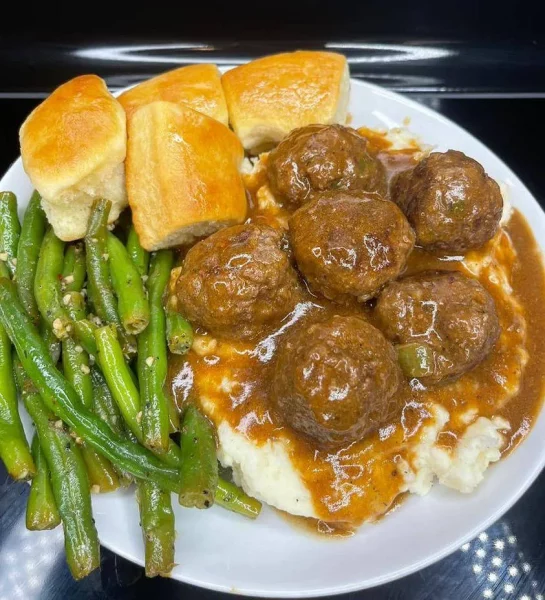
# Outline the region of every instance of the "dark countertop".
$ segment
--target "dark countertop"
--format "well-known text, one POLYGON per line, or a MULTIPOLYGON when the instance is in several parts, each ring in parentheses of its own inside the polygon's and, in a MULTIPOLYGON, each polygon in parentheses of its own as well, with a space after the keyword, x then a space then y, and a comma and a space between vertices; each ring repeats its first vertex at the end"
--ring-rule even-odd
MULTIPOLYGON (((371 47, 352 49, 353 71, 358 76, 366 75, 375 82, 383 81, 389 88, 413 92, 412 96, 464 126, 497 153, 523 180, 541 204, 545 207, 545 172, 541 147, 545 136, 545 78, 536 76, 543 60, 541 46, 530 41, 514 44, 510 52, 492 44, 463 45, 452 61, 452 70, 444 69, 443 57, 428 56, 429 63, 403 65, 407 45, 371 47), (473 64, 482 52, 490 58, 490 67, 473 64), (507 70, 520 71, 518 79, 500 82, 507 70), (434 72, 435 81, 426 80, 423 90, 418 78, 434 72), (398 52, 392 69, 385 57, 398 52), (379 56, 379 69, 371 59, 379 56), (461 56, 467 58, 466 66, 459 62, 461 56), (528 60, 528 71, 523 70, 528 60)), ((367 599, 468 600, 492 598, 544 600, 545 591, 545 475, 543 473, 520 501, 501 519, 472 542, 442 561, 409 577, 372 590, 350 594, 350 598, 367 599)), ((102 569, 81 582, 73 582, 65 564, 61 531, 30 534, 24 527, 24 512, 28 486, 12 482, 1 468, 0 477, 0 600, 22 598, 107 599, 144 598, 149 596, 220 599, 221 594, 201 590, 169 580, 145 580, 142 569, 102 549, 102 569)), ((174 66, 156 62, 104 62, 94 59, 90 63, 80 54, 74 58, 74 47, 55 43, 43 47, 43 56, 31 49, 5 52, 6 35, 0 41, 0 62, 5 80, 0 86, 0 170, 5 170, 18 153, 16 130, 26 115, 51 87, 74 74, 88 70, 96 71, 105 76, 112 87, 119 87, 146 74, 174 66), (33 77, 25 79, 21 67, 33 68, 33 77), (55 62, 64 52, 65 62, 55 62)), ((246 46, 242 53, 239 46, 231 44, 232 55, 245 56, 256 47, 246 46)), ((447 49, 448 43, 435 43, 434 48, 447 49)), ((178 61, 180 48, 170 49, 178 61)))

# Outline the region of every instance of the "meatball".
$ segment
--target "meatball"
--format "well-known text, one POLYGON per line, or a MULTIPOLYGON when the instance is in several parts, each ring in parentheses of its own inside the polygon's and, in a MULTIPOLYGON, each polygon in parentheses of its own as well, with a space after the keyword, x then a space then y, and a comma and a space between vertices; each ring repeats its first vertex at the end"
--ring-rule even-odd
POLYGON ((480 283, 457 272, 423 272, 388 284, 377 301, 375 312, 380 328, 393 343, 405 345, 399 347, 412 354, 413 368, 415 359, 421 363, 416 366, 423 369, 419 375, 422 380, 431 383, 456 378, 478 365, 489 353, 499 337, 500 329, 493 299, 480 283))
POLYGON ((245 224, 223 229, 196 244, 187 254, 175 286, 179 309, 193 324, 203 327, 216 335, 245 339, 251 338, 281 319, 291 311, 300 298, 300 288, 296 272, 292 266, 286 250, 287 242, 284 234, 266 225, 256 224, 245 224))
POLYGON ((347 444, 362 438, 393 418, 398 410, 394 397, 402 379, 394 349, 378 329, 358 317, 348 316, 334 316, 326 321, 303 326, 296 329, 285 339, 278 351, 274 372, 272 400, 278 413, 289 426, 322 444, 329 445, 347 444))
POLYGON ((268 173, 271 189, 276 196, 296 206, 301 205, 312 198, 315 192, 334 190, 350 190, 386 193, 386 177, 384 168, 378 159, 370 155, 367 149, 367 140, 353 129, 337 125, 311 125, 294 130, 270 153, 268 163, 268 173))
POLYGON ((364 301, 375 296, 386 283, 400 274, 414 245, 414 233, 403 214, 395 204, 375 194, 352 195, 346 192, 338 191, 324 194, 297 210, 289 220, 289 233, 293 251, 299 268, 312 289, 331 299, 342 301, 352 296, 364 301))
POLYGON ((391 199, 398 204, 415 230, 418 244, 429 250, 462 253, 481 246, 495 235, 502 215, 503 201, 498 184, 488 176, 481 165, 461 152, 450 150, 445 153, 432 153, 415 167, 396 176, 392 182, 391 199))

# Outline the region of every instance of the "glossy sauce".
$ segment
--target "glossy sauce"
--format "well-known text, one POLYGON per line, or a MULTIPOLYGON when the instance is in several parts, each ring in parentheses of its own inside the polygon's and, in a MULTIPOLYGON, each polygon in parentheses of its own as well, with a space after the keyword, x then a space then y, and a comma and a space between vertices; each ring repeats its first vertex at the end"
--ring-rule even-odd
MULTIPOLYGON (((453 383, 427 388, 408 381, 400 391, 400 404, 404 407, 399 417, 366 439, 334 452, 322 450, 284 426, 280 417, 274 414, 269 402, 270 374, 278 341, 293 324, 303 319, 311 319, 317 314, 357 314, 372 320, 371 308, 356 303, 342 307, 307 293, 306 297, 275 331, 268 332, 257 344, 215 339, 207 351, 198 353, 192 350, 185 358, 173 357, 170 364, 170 378, 176 399, 181 404, 192 395, 200 400, 205 410, 217 426, 224 421, 258 445, 276 441, 284 442, 292 462, 311 494, 314 509, 321 521, 310 521, 323 533, 340 530, 324 523, 337 523, 346 535, 346 523, 355 524, 375 520, 397 506, 404 486, 398 466, 399 460, 410 458, 410 446, 418 440, 422 426, 429 420, 433 404, 439 403, 449 411, 450 419, 439 438, 441 445, 450 449, 468 425, 465 416, 472 410, 485 417, 503 416, 512 424, 503 452, 510 452, 527 434, 541 406, 545 368, 545 312, 541 309, 545 294, 545 280, 540 254, 528 225, 516 210, 506 227, 482 249, 467 256, 464 262, 457 256, 436 257, 416 249, 410 257, 407 274, 430 269, 449 269, 473 272, 494 297, 502 331, 496 347, 482 364, 453 383), (512 286, 512 294, 504 291, 503 284, 512 286)), ((269 200, 263 188, 267 175, 263 169, 246 181, 252 198, 249 220, 263 220, 276 227, 286 227, 289 212, 269 200)), ((401 151, 392 151, 385 137, 365 129, 364 134, 371 139, 371 148, 381 159, 390 175, 415 164, 419 146, 401 151)))

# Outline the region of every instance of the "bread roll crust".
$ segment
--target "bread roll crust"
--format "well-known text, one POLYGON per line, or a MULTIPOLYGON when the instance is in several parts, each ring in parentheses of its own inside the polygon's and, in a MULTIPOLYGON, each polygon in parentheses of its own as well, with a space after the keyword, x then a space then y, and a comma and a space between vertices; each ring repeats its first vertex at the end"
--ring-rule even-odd
POLYGON ((349 73, 346 58, 340 54, 325 52, 299 51, 265 57, 237 67, 222 75, 222 83, 228 107, 230 123, 246 149, 255 151, 264 149, 265 145, 278 142, 293 129, 315 123, 323 124, 342 123, 346 121, 349 92, 349 73))
POLYGON ((125 110, 128 119, 140 107, 154 101, 169 101, 177 104, 183 103, 200 112, 228 125, 228 115, 226 102, 221 84, 220 73, 216 65, 212 64, 198 64, 179 68, 156 76, 137 85, 119 96, 119 100, 125 110))
POLYGON ((94 172, 107 166, 124 161, 126 150, 126 119, 121 105, 109 92, 103 80, 95 75, 84 75, 75 78, 60 86, 27 117, 20 130, 21 151, 24 168, 33 184, 47 200, 54 202, 66 190, 94 172))
POLYGON ((20 143, 23 166, 32 183, 42 196, 42 205, 57 236, 66 242, 84 237, 92 204, 96 198, 105 198, 113 202, 108 221, 113 222, 127 204, 125 187, 124 164, 126 153, 126 119, 123 109, 119 103, 109 92, 104 81, 96 75, 83 75, 69 81, 58 88, 27 117, 20 130, 20 143))
POLYGON ((129 120, 126 170, 128 196, 133 216, 133 222, 142 246, 149 251, 186 244, 203 235, 209 235, 221 227, 243 222, 246 215, 246 197, 240 171, 244 153, 239 140, 228 128, 219 122, 185 105, 159 101, 140 107, 129 120))

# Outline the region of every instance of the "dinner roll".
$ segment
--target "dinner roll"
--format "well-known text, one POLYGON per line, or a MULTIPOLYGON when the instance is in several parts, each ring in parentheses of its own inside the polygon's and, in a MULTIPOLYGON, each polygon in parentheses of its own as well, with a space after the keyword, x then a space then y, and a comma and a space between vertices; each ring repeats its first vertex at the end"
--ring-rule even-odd
POLYGON ((96 75, 83 75, 60 86, 27 117, 20 130, 20 143, 23 166, 34 186, 42 196, 43 207, 56 235, 65 242, 84 237, 93 201, 97 198, 106 198, 113 203, 108 221, 113 222, 127 204, 125 187, 124 164, 126 153, 126 119, 123 109, 119 103, 109 92, 103 80, 96 75))
POLYGON ((242 222, 246 214, 246 195, 239 169, 244 155, 242 146, 237 138, 225 125, 183 104, 158 101, 139 108, 132 116, 128 123, 127 190, 135 228, 143 247, 150 251, 189 243, 198 237, 211 234, 222 227, 242 222))
POLYGON ((296 52, 268 56, 234 68, 222 76, 222 83, 228 107, 230 123, 246 149, 256 153, 278 142, 293 129, 311 124, 343 124, 346 120, 349 92, 349 71, 346 58, 340 54, 324 52, 298 51, 296 52))
POLYGON ((219 73, 217 66, 212 64, 197 64, 176 69, 162 74, 139 84, 122 94, 119 99, 126 112, 128 119, 140 107, 151 102, 161 100, 176 103, 184 103, 196 110, 216 119, 228 126, 228 113, 219 73))

